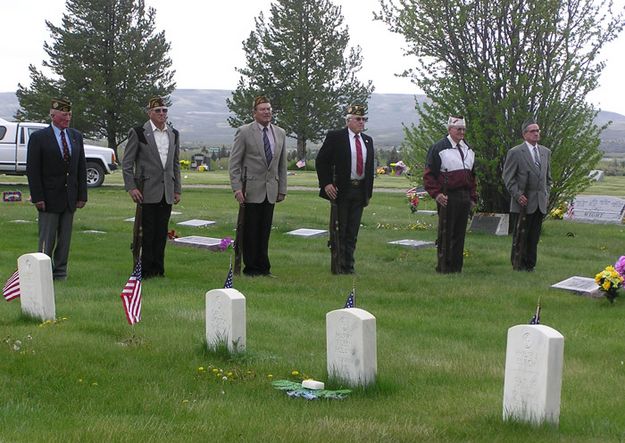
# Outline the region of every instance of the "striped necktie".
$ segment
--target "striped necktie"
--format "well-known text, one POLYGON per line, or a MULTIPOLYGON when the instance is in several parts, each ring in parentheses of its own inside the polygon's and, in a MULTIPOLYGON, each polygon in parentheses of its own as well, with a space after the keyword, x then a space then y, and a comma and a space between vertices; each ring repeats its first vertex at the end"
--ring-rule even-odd
POLYGON ((268 128, 264 126, 263 131, 263 138, 264 150, 268 166, 271 162, 272 158, 272 154, 270 142, 268 136, 268 128))
POLYGON ((536 146, 534 146, 533 151, 534 162, 536 166, 540 169, 541 164, 540 163, 540 157, 536 146))

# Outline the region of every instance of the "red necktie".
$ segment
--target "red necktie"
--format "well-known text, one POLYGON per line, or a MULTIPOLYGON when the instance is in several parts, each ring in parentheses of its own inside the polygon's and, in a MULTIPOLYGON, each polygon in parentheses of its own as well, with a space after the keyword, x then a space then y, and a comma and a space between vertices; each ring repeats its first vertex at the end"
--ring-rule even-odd
POLYGON ((68 164, 70 160, 70 156, 68 144, 65 135, 64 131, 61 131, 61 139, 63 151, 63 160, 68 164))
POLYGON ((356 172, 359 177, 363 175, 363 163, 362 148, 361 144, 360 139, 357 134, 355 136, 356 155, 357 161, 356 168, 356 172))

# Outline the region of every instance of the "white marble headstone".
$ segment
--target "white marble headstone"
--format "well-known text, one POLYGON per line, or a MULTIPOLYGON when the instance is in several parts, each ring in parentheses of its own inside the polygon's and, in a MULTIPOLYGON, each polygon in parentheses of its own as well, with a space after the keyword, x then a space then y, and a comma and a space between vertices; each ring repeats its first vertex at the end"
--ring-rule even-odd
POLYGON ((244 296, 238 290, 231 288, 226 288, 222 289, 214 289, 206 293, 206 341, 209 349, 213 349, 221 343, 226 343, 230 352, 240 352, 245 350, 246 346, 246 301, 244 296))
POLYGON ((201 236, 185 236, 173 240, 173 243, 180 246, 188 246, 211 250, 212 251, 221 251, 220 247, 222 240, 218 238, 207 237, 201 236))
POLYGON ((399 245, 416 249, 431 248, 435 247, 435 243, 430 241, 426 241, 409 239, 401 239, 403 240, 390 241, 389 244, 399 245))
POLYGON ((42 253, 31 253, 20 256, 18 260, 18 265, 21 295, 20 296, 22 312, 27 316, 38 319, 43 320, 56 320, 55 301, 51 260, 48 256, 42 253))
POLYGON ((545 422, 558 425, 559 421, 563 365, 564 337, 559 332, 552 328, 544 325, 518 325, 508 329, 503 402, 503 418, 538 424, 545 422))
POLYGON ((580 295, 582 295, 594 298, 602 298, 603 296, 599 287, 593 278, 587 277, 573 276, 550 286, 553 288, 568 290, 580 295))
POLYGON ((182 226, 199 227, 210 226, 215 224, 216 222, 215 221, 211 221, 198 219, 192 219, 185 221, 179 222, 176 224, 182 226))
POLYGON ((325 230, 305 228, 302 228, 287 232, 287 234, 295 236, 311 238, 323 236, 329 231, 325 230))
POLYGON ((329 376, 345 382, 351 386, 365 386, 375 382, 377 368, 376 318, 367 311, 357 308, 347 308, 332 311, 326 314, 327 371, 329 376))

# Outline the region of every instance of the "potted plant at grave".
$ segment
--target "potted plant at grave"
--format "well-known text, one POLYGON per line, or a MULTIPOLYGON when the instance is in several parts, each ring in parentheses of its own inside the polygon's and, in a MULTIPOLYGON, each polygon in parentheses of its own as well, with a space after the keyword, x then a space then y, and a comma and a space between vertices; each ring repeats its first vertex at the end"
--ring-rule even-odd
POLYGON ((618 289, 622 287, 624 279, 616 270, 613 266, 607 266, 606 268, 595 276, 595 281, 599 286, 601 291, 603 291, 610 302, 613 303, 618 294, 618 289))
POLYGON ((417 212, 419 203, 419 197, 416 188, 412 188, 406 192, 406 197, 408 200, 410 209, 413 214, 417 212))

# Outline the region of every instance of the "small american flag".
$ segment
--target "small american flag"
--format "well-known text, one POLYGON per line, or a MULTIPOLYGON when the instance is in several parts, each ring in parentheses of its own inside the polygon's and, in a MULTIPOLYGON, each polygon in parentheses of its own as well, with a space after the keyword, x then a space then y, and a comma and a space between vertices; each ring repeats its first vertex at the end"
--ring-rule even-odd
POLYGON ((232 263, 230 263, 230 265, 228 273, 224 284, 224 288, 233 288, 233 272, 232 263))
POLYGON ((536 312, 535 313, 530 321, 529 325, 530 324, 532 325, 536 325, 540 324, 540 311, 541 309, 540 302, 537 306, 536 312))
POLYGON ((129 324, 133 325, 141 320, 141 288, 142 274, 141 261, 139 260, 134 270, 121 293, 121 297, 123 304, 125 313, 129 324))
POLYGON ((20 271, 16 270, 9 279, 8 279, 3 287, 3 295, 6 301, 10 301, 20 296, 20 291, 19 272, 20 271))
POLYGON ((570 203, 566 213, 567 217, 567 218, 572 219, 574 215, 574 200, 570 202, 570 203))
POLYGON ((349 294, 346 301, 344 308, 354 308, 355 304, 355 293, 354 289, 351 290, 349 294))

